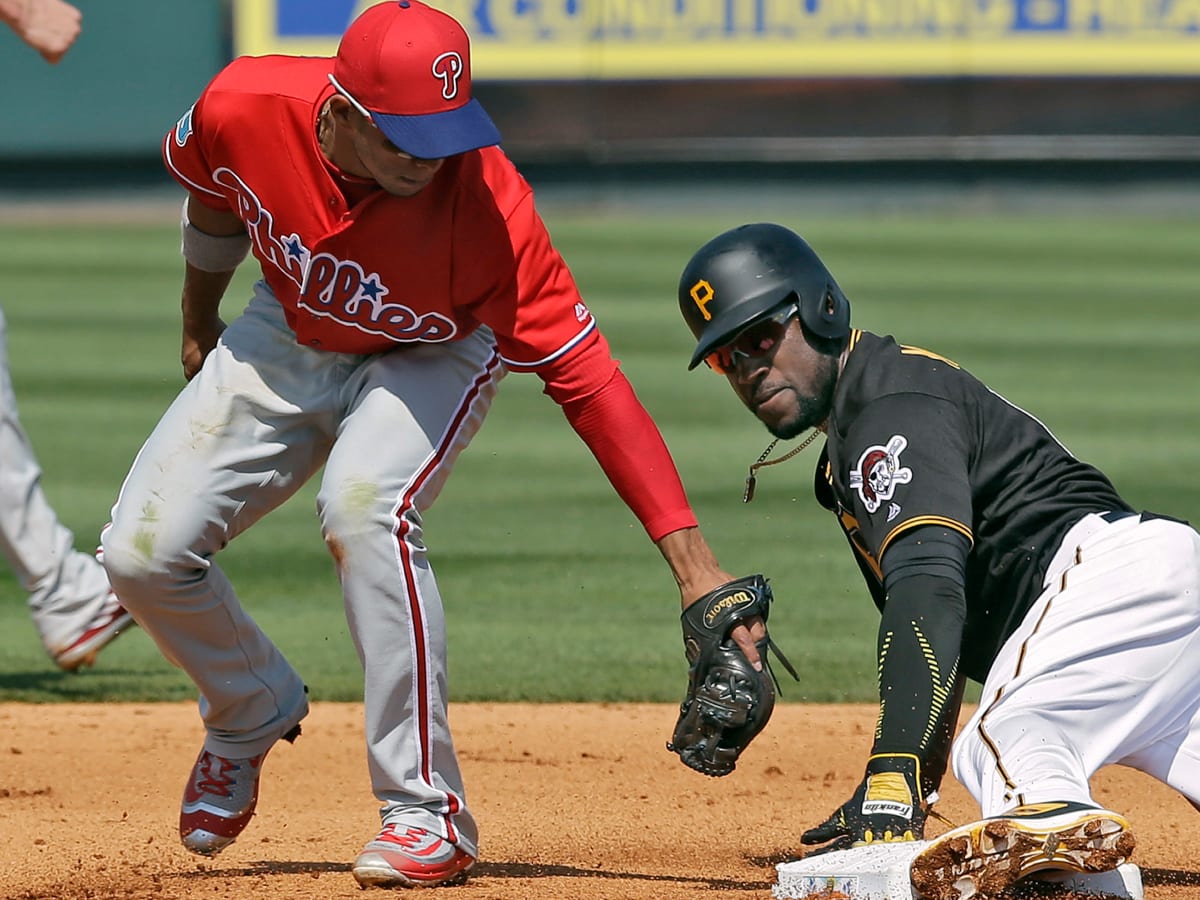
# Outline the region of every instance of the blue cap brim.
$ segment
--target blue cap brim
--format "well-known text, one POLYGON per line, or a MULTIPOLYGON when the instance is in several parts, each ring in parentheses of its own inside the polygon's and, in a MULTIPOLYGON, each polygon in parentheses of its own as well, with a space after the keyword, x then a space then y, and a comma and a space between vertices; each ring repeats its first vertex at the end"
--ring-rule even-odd
POLYGON ((499 131, 478 101, 474 99, 457 109, 434 114, 406 116, 372 112, 372 119, 381 132, 399 149, 415 157, 426 159, 441 159, 483 147, 499 144, 501 139, 499 131))

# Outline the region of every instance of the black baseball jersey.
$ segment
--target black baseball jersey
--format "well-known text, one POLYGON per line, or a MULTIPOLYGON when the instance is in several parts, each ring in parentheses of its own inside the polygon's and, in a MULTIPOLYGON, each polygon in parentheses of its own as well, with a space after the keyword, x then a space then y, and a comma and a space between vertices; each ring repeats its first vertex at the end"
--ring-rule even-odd
POLYGON ((854 329, 850 338, 850 349, 838 381, 824 449, 816 474, 816 494, 822 505, 835 512, 855 552, 877 605, 883 609, 887 549, 902 535, 929 524, 961 533, 970 543, 965 572, 966 615, 961 648, 962 672, 981 682, 998 651, 1042 591, 1044 571, 1066 531, 1087 512, 1131 511, 1102 472, 1072 456, 1041 422, 996 393, 953 362, 928 351, 895 343, 894 339, 854 329))

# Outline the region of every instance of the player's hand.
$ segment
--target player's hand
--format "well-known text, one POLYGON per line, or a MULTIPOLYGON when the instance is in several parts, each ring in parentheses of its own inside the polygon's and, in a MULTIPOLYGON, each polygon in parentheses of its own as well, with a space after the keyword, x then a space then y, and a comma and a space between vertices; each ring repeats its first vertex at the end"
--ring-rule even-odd
POLYGON ((729 637, 737 645, 753 668, 760 672, 763 665, 757 644, 765 640, 767 633, 766 623, 761 617, 755 616, 735 626, 729 633, 729 637))
POLYGON ((927 809, 920 787, 920 765, 916 756, 911 754, 874 754, 868 762, 864 779, 850 799, 823 823, 805 832, 800 839, 805 845, 826 844, 811 853, 821 853, 881 842, 915 841, 923 838, 927 809))
POLYGON ((63 0, 30 0, 26 15, 16 28, 17 34, 49 63, 56 64, 72 45, 80 33, 82 15, 77 8, 63 0))
POLYGON ((181 359, 185 377, 189 381, 199 372, 207 355, 215 346, 226 325, 219 317, 215 316, 210 319, 199 322, 185 322, 183 333, 181 359))

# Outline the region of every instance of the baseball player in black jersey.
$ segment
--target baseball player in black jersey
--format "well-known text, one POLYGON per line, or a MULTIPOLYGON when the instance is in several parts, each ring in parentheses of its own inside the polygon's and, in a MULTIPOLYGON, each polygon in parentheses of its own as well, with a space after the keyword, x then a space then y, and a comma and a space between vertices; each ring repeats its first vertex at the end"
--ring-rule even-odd
POLYGON ((882 617, 877 643, 880 705, 874 742, 861 785, 846 803, 800 839, 822 852, 875 842, 923 840, 925 820, 947 765, 981 805, 982 819, 939 836, 913 857, 912 886, 921 896, 941 900, 996 894, 1021 877, 1043 870, 1107 871, 1126 861, 1136 844, 1127 819, 1093 801, 1088 778, 1104 765, 1119 763, 1145 771, 1200 805, 1200 535, 1186 523, 1133 509, 1100 471, 1074 457, 1043 424, 941 355, 851 327, 849 301, 819 258, 802 238, 779 225, 754 223, 720 234, 695 253, 679 281, 680 310, 698 342, 691 360, 724 374, 738 396, 777 439, 792 439, 811 429, 827 438, 815 471, 815 497, 837 517, 882 617), (984 684, 978 710, 952 743, 966 677, 984 684))

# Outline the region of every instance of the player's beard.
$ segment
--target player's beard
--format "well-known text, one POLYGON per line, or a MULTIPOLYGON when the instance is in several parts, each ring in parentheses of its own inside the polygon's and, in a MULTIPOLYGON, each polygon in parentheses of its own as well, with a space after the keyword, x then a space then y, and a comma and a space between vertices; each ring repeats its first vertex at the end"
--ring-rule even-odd
POLYGON ((821 354, 812 381, 811 393, 804 393, 794 385, 788 386, 795 401, 792 413, 774 423, 764 422, 765 427, 775 437, 782 440, 790 440, 809 430, 825 424, 831 412, 838 371, 838 359, 836 355, 821 354))

